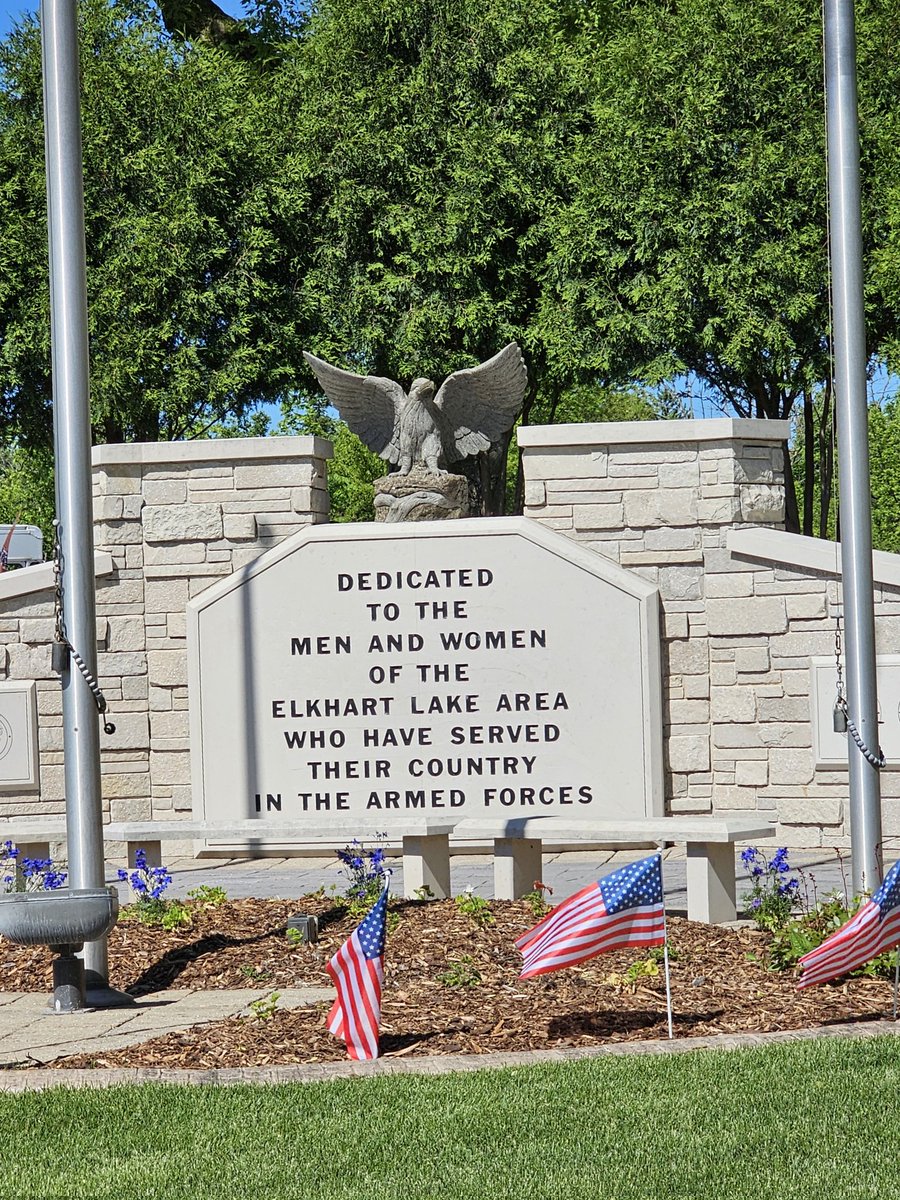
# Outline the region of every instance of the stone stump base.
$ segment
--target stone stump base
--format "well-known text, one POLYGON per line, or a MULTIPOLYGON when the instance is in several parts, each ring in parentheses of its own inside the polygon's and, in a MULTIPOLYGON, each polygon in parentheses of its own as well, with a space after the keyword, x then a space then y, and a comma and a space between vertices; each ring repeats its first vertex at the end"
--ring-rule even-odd
POLYGON ((391 474, 374 481, 375 496, 374 503, 376 522, 419 521, 464 518, 470 516, 469 487, 468 480, 463 476, 446 473, 439 474, 422 467, 414 467, 407 475, 391 474))

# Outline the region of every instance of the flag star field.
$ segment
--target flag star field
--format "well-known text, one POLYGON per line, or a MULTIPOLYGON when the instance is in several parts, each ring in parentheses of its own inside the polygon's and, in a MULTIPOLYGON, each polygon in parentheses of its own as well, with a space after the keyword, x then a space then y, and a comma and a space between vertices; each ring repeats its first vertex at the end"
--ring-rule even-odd
POLYGON ((653 904, 661 904, 663 899, 661 865, 659 856, 653 856, 615 871, 600 881, 599 885, 607 914, 611 915, 629 908, 653 904))
POLYGON ((387 905, 388 893, 384 891, 378 901, 358 927, 358 936, 361 948, 366 959, 371 960, 382 957, 384 951, 385 935, 385 910, 387 905))

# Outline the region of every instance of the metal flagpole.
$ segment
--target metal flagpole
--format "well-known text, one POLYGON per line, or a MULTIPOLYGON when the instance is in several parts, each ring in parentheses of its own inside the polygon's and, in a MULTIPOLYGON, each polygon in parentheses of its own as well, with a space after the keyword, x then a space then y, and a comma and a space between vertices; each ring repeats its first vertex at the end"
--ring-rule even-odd
MULTIPOLYGON (((867 355, 865 342, 857 112, 854 0, 824 0, 824 29, 829 201, 836 409, 838 434, 841 529, 841 562, 844 596, 848 709, 863 744, 877 752, 878 738, 866 382, 867 355)), ((875 753, 868 758, 854 740, 847 737, 853 889, 857 895, 875 892, 881 878, 879 855, 881 836, 880 784, 875 753)))
MULTIPOLYGON (((62 613, 67 639, 79 652, 92 676, 96 676, 96 625, 91 480, 87 303, 86 299, 78 38, 75 0, 42 0, 41 13, 50 275, 52 371, 57 514, 63 572, 62 613)), ((61 666, 69 882, 72 889, 103 887, 105 874, 100 783, 98 711, 90 688, 67 654, 61 666)), ((105 988, 109 979, 106 937, 85 945, 85 979, 88 993, 105 988)))

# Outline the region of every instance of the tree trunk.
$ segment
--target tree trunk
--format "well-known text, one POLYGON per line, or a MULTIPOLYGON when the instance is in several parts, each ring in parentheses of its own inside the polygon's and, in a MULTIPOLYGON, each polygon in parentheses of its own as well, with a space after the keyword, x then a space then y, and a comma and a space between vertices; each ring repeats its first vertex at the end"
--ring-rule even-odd
POLYGON ((819 508, 819 538, 828 538, 828 528, 833 489, 834 455, 834 442, 833 429, 834 417, 831 379, 826 380, 823 395, 823 405, 818 437, 819 449, 819 479, 820 485, 819 508))
POLYGON ((803 394, 804 448, 803 531, 804 536, 813 537, 815 478, 816 442, 814 420, 813 401, 811 392, 808 388, 803 394))
POLYGON ((800 533, 800 523, 796 491, 792 465, 788 444, 784 442, 783 451, 783 463, 785 490, 785 526, 787 532, 800 533))
MULTIPOLYGON (((524 509, 524 473, 522 452, 519 448, 517 456, 517 473, 513 503, 513 515, 521 515, 524 509)), ((520 422, 521 426, 529 424, 529 419, 537 398, 536 386, 530 376, 523 407, 520 422)), ((550 399, 548 424, 554 423, 556 413, 561 397, 561 389, 555 388, 550 399)))

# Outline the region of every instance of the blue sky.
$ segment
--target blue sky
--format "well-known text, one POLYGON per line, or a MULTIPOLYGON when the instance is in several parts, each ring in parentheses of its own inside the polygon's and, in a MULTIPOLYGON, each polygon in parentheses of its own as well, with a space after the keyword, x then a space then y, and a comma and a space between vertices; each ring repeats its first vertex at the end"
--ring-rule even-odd
POLYGON ((28 3, 27 0, 0 0, 0 36, 5 36, 12 24, 14 19, 22 13, 33 9, 34 6, 28 3))
MULTIPOLYGON (((39 6, 39 0, 0 0, 0 37, 4 36, 9 30, 14 20, 23 13, 36 11, 39 6)), ((243 9, 239 0, 217 0, 221 7, 226 11, 236 16, 242 15, 243 9)))

